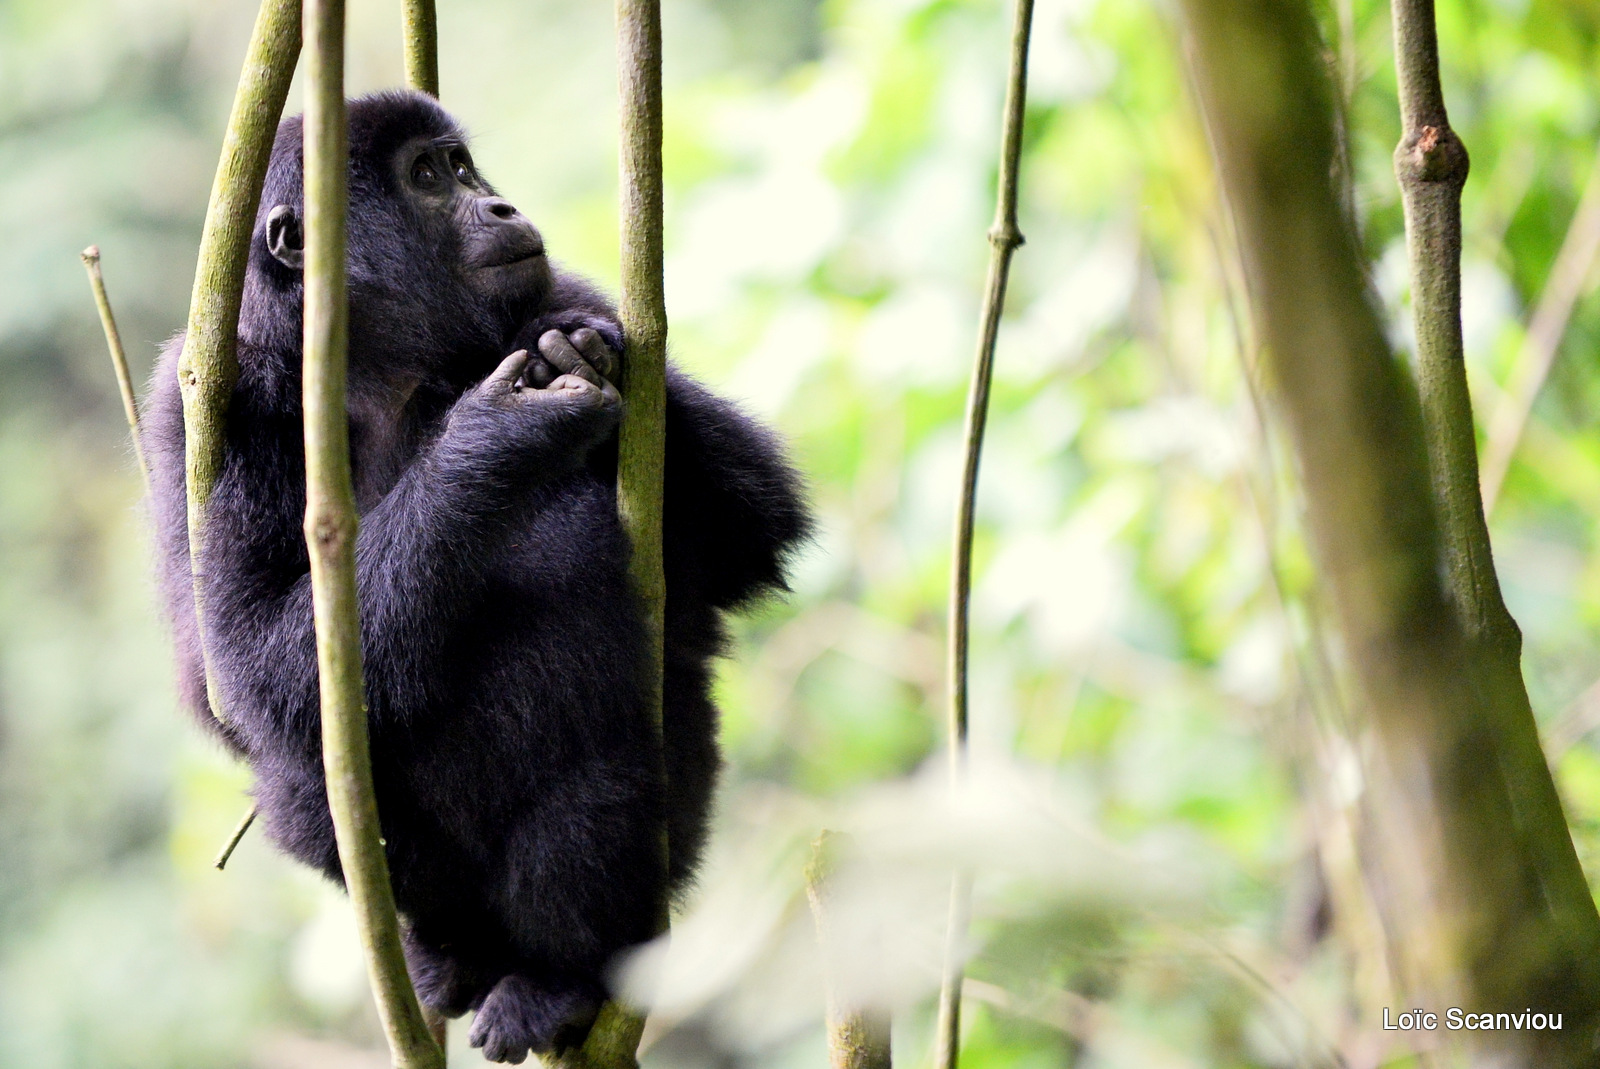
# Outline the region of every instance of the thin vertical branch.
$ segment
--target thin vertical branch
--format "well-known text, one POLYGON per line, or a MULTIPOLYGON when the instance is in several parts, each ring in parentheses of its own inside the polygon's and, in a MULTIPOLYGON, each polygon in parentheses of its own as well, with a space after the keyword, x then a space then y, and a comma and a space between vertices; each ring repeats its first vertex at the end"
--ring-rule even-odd
POLYGON ((628 345, 622 387, 627 412, 621 429, 618 481, 619 510, 633 547, 631 570, 633 581, 645 604, 654 664, 654 717, 659 731, 662 622, 665 600, 661 537, 665 435, 665 359, 668 325, 664 299, 661 48, 659 0, 618 0, 616 10, 618 33, 621 133, 620 156, 621 289, 620 314, 628 345))
POLYGON ((891 1069, 890 1022, 886 1012, 854 1006, 844 995, 846 981, 838 957, 831 905, 831 882, 843 836, 824 830, 813 843, 812 857, 806 868, 806 888, 822 954, 826 991, 826 1024, 828 1036, 829 1069, 891 1069))
POLYGON ((965 946, 970 918, 971 890, 971 874, 963 870, 952 875, 947 917, 946 938, 941 969, 941 983, 936 1021, 934 1065, 938 1069, 956 1069, 959 1063, 961 1006, 964 983, 965 946))
MULTIPOLYGON (((1275 397, 1296 448, 1319 575, 1327 584, 1371 734, 1368 780, 1374 793, 1371 815, 1381 879, 1374 884, 1404 995, 1422 1005, 1532 1006, 1565 1016, 1563 1031, 1453 1035, 1470 1048, 1476 1064, 1593 1066, 1592 1038, 1600 1017, 1600 919, 1583 880, 1525 702, 1480 666, 1485 658, 1453 604, 1455 576, 1441 577, 1441 527, 1422 413, 1370 299, 1359 249, 1330 178, 1334 148, 1330 88, 1318 57, 1315 21, 1305 0, 1184 0, 1191 63, 1222 180, 1237 226, 1255 317, 1275 397)), ((1408 119, 1438 129, 1438 94, 1422 91, 1408 106, 1408 119)), ((1425 160, 1439 142, 1415 145, 1425 160)))
POLYGON ((304 130, 305 227, 303 400, 306 466, 305 534, 309 551, 320 686, 323 759, 327 790, 344 878, 354 908, 378 1008, 397 1069, 441 1069, 443 1054, 434 1042, 406 971, 373 783, 363 688, 355 557, 358 524, 350 466, 346 396, 347 355, 346 232, 348 137, 344 87, 344 0, 308 0, 305 23, 308 52, 304 130))
MULTIPOLYGON (((436 9, 435 0, 403 0, 404 59, 407 83, 412 87, 437 99, 440 93, 439 80, 436 9)), ((442 1053, 447 1050, 449 1019, 424 1007, 429 1033, 442 1053)))
POLYGON ((1450 592, 1469 635, 1482 636, 1493 630, 1520 650, 1520 637, 1499 598, 1479 489, 1475 432, 1466 381, 1460 314, 1461 197, 1469 167, 1467 151, 1449 125, 1440 84, 1432 0, 1396 0, 1391 4, 1403 131, 1393 159, 1403 197, 1411 269, 1417 376, 1435 500, 1439 510, 1450 592))
POLYGON ((1553 366, 1574 307, 1582 295, 1600 250, 1600 157, 1597 157, 1574 217, 1570 223, 1534 311, 1512 373, 1506 397, 1495 408, 1490 419, 1484 451, 1482 486, 1485 513, 1493 515, 1503 484, 1535 402, 1553 366))
MULTIPOLYGON (((665 360, 668 325, 664 292, 662 136, 661 32, 659 0, 616 0, 620 135, 619 158, 621 297, 619 304, 626 345, 622 387, 626 413, 620 430, 617 492, 619 515, 632 543, 631 578, 644 610, 651 667, 651 714, 656 733, 657 776, 665 786, 666 772, 661 739, 662 709, 662 647, 666 587, 662 559, 662 522, 665 461, 665 360)), ((634 1069, 644 1016, 612 1000, 604 1006, 583 1047, 546 1061, 563 1069, 634 1069)), ((668 871, 668 833, 664 821, 659 831, 662 875, 668 871)), ((657 918, 658 932, 668 930, 668 903, 663 896, 657 918)))
POLYGON ((405 69, 407 84, 438 99, 439 93, 439 80, 435 0, 403 0, 403 18, 405 69))
POLYGON ((149 470, 143 451, 136 397, 124 349, 105 287, 101 267, 101 255, 98 246, 91 245, 80 254, 88 275, 116 376, 136 458, 145 489, 146 497, 150 496, 149 470))
POLYGON ((206 665, 208 700, 214 715, 223 718, 225 713, 205 649, 205 617, 201 563, 205 508, 222 468, 227 405, 238 376, 237 331, 249 245, 267 165, 301 46, 301 8, 299 0, 263 0, 253 31, 229 120, 205 219, 185 336, 178 367, 185 426, 187 518, 197 628, 206 665))
MULTIPOLYGON (((1016 0, 1002 133, 995 218, 988 234, 991 254, 981 315, 981 326, 966 410, 964 463, 955 522, 949 620, 947 739, 952 785, 960 784, 965 772, 969 718, 968 665, 972 548, 977 487, 999 323, 1003 309, 1011 257, 1024 240, 1017 222, 1017 194, 1026 100, 1027 63, 1034 0, 1016 0)), ((970 908, 970 876, 958 872, 952 880, 949 922, 938 1013, 935 1063, 938 1069, 955 1069, 959 1060, 960 1003, 963 973, 962 951, 970 908)))

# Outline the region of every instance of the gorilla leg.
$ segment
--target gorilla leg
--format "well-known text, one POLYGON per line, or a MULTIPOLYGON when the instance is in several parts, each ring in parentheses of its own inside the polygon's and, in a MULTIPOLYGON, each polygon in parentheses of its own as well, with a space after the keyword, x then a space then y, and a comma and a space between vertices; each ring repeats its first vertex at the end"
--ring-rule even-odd
POLYGON ((403 933, 403 946, 408 969, 419 999, 424 1005, 450 1017, 458 1017, 484 1002, 505 971, 503 967, 496 968, 487 956, 472 953, 457 943, 439 944, 408 924, 403 933))
POLYGON ((563 770, 558 780, 543 785, 537 800, 507 837, 500 915, 517 958, 479 1007, 470 1038, 491 1060, 521 1062, 527 1051, 545 1053, 583 1041, 606 994, 602 975, 615 953, 653 937, 657 901, 664 881, 658 826, 653 815, 661 812, 660 789, 648 764, 638 753, 628 754, 640 741, 622 739, 616 749, 636 760, 594 759, 563 770))

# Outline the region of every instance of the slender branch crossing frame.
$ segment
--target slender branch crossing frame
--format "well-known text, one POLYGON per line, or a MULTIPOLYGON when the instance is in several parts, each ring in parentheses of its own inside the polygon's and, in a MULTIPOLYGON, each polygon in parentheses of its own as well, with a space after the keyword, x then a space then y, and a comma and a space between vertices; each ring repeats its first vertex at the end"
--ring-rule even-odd
MULTIPOLYGON (((1014 14, 1000 156, 996 210, 988 236, 991 252, 982 310, 980 331, 966 408, 964 464, 955 522, 948 627, 949 636, 948 667, 949 700, 947 734, 952 788, 959 787, 965 776, 968 741, 968 671, 971 574, 976 497, 997 338, 1013 253, 1025 242, 1017 221, 1018 180, 1026 104, 1027 64, 1034 2, 1030 0, 1016 0, 1014 14)), ((952 877, 947 935, 935 1037, 935 1066, 939 1069, 958 1067, 963 954, 970 911, 971 877, 960 871, 952 877)))

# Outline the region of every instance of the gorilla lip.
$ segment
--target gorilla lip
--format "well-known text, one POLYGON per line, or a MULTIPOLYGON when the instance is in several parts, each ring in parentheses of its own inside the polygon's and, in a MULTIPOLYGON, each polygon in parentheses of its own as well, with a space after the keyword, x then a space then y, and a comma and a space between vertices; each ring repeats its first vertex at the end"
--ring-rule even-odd
POLYGON ((542 258, 545 254, 545 250, 541 242, 528 248, 513 249, 500 258, 480 265, 480 269, 488 269, 511 266, 524 263, 533 259, 542 258))

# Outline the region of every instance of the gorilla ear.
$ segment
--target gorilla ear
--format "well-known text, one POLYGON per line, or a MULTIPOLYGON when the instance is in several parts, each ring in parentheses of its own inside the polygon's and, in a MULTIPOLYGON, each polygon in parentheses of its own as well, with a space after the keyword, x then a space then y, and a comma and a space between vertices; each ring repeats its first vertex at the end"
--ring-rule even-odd
POLYGON ((303 267, 304 255, 304 236, 296 210, 290 205, 280 204, 273 208, 267 218, 266 238, 269 251, 276 260, 293 270, 299 270, 303 267))

